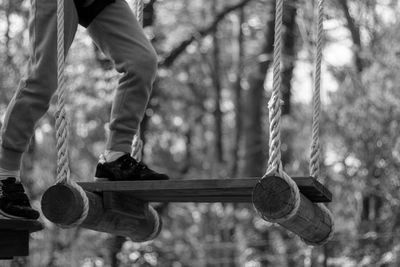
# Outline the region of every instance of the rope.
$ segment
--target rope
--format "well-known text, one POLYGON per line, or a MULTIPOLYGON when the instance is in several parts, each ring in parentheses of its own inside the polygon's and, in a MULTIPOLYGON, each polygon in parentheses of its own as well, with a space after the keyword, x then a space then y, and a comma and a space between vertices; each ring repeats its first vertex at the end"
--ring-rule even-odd
POLYGON ((276 5, 274 43, 273 68, 273 89, 271 97, 268 104, 269 114, 269 154, 268 167, 263 179, 269 176, 277 176, 283 179, 290 187, 294 195, 294 208, 289 213, 282 217, 277 219, 265 218, 271 222, 281 222, 285 221, 293 216, 297 213, 300 203, 300 193, 296 184, 290 176, 283 171, 281 160, 281 136, 280 132, 281 118, 281 106, 283 102, 280 97, 281 81, 281 49, 283 26, 283 0, 277 0, 276 5))
MULTIPOLYGON (((319 139, 320 125, 320 117, 321 101, 320 97, 321 81, 322 50, 323 42, 323 6, 324 0, 318 0, 317 15, 317 30, 316 51, 314 67, 314 79, 313 102, 312 136, 311 150, 309 167, 310 175, 316 179, 318 179, 320 175, 320 143, 319 139)), ((331 223, 332 221, 332 228, 330 232, 327 237, 318 242, 313 242, 306 240, 302 238, 305 243, 309 245, 317 245, 319 246, 324 244, 331 240, 334 234, 334 221, 333 216, 331 212, 324 204, 319 203, 317 204, 328 216, 331 223)))
POLYGON ((64 45, 64 21, 63 17, 64 11, 64 0, 58 0, 57 13, 57 49, 58 71, 58 89, 57 87, 58 95, 56 121, 57 152, 57 182, 68 182, 70 175, 68 155, 68 146, 67 142, 68 134, 68 122, 66 117, 65 104, 65 79, 64 72, 65 68, 64 45))
MULTIPOLYGON (((134 137, 132 145, 132 151, 131 155, 139 162, 142 160, 142 156, 143 142, 141 139, 140 134, 141 133, 140 124, 139 126, 136 134, 134 137)), ((142 27, 143 27, 143 9, 144 7, 143 0, 135 0, 134 3, 134 7, 137 20, 142 27)))
POLYGON ((139 22, 139 26, 140 24, 143 28, 143 13, 144 5, 143 0, 135 0, 136 12, 137 21, 139 22))
POLYGON ((323 0, 318 0, 317 15, 318 19, 317 26, 317 31, 316 50, 314 72, 314 81, 313 104, 313 109, 312 132, 312 139, 310 159, 309 168, 311 176, 317 179, 320 174, 320 143, 319 139, 320 125, 320 106, 321 102, 320 97, 321 72, 322 54, 323 32, 323 0))
POLYGON ((83 211, 80 217, 76 221, 66 227, 71 227, 79 225, 86 219, 89 208, 89 201, 83 189, 73 181, 70 180, 70 174, 68 152, 68 121, 65 109, 65 77, 64 73, 65 67, 64 38, 64 0, 58 0, 57 5, 57 72, 58 87, 57 90, 58 96, 56 118, 56 128, 57 150, 57 183, 68 184, 78 190, 82 196, 83 204, 83 211))
POLYGON ((323 239, 319 241, 315 242, 307 240, 303 238, 301 238, 303 242, 307 244, 307 245, 316 246, 321 246, 325 244, 330 241, 333 237, 335 232, 333 215, 332 214, 330 210, 323 204, 321 203, 317 203, 317 204, 323 212, 324 213, 328 215, 328 219, 331 223, 332 221, 332 226, 331 230, 327 236, 323 239))
MULTIPOLYGON (((70 179, 70 174, 68 154, 68 120, 65 109, 65 71, 64 26, 64 0, 57 0, 57 58, 58 68, 57 66, 58 73, 57 77, 58 81, 58 86, 57 90, 58 96, 56 118, 57 157, 57 183, 68 184, 77 190, 81 195, 83 202, 83 211, 79 218, 74 222, 68 225, 59 225, 63 227, 74 227, 80 225, 87 217, 89 210, 89 201, 83 189, 75 182, 70 179)), ((139 126, 138 133, 135 138, 134 146, 135 146, 134 155, 139 161, 141 160, 142 142, 140 139, 140 128, 139 126)), ((141 26, 143 23, 143 0, 137 0, 135 5, 137 20, 141 26)))
POLYGON ((276 4, 275 25, 274 47, 273 64, 273 89, 272 94, 270 100, 268 104, 269 114, 269 120, 270 124, 269 129, 270 134, 269 141, 269 156, 267 174, 280 174, 281 156, 280 124, 281 122, 281 107, 282 101, 280 98, 281 76, 280 77, 281 67, 281 44, 282 34, 283 4, 283 0, 277 0, 276 4))

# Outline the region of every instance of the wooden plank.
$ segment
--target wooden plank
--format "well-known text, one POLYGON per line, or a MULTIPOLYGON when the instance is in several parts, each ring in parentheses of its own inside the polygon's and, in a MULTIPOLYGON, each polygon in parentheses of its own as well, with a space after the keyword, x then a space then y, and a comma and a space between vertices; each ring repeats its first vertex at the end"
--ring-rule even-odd
POLYGON ((209 195, 203 196, 196 196, 176 195, 172 195, 160 196, 154 195, 140 194, 132 193, 136 198, 151 202, 174 202, 189 203, 193 202, 202 203, 213 203, 217 202, 228 203, 251 203, 251 199, 248 195, 242 196, 207 196, 209 195))
MULTIPOLYGON (((259 178, 235 178, 233 179, 200 179, 178 180, 156 181, 126 181, 110 182, 112 181, 89 183, 79 183, 85 190, 95 192, 103 192, 107 191, 114 192, 129 192, 137 198, 151 202, 245 202, 252 203, 252 194, 254 186, 258 183, 259 178)), ((293 178, 303 195, 310 199, 313 202, 330 202, 332 199, 332 194, 320 183, 311 177, 295 177, 293 178)))
POLYGON ((43 227, 41 223, 35 220, 13 219, 0 219, 0 259, 11 259, 15 256, 27 256, 29 253, 29 233, 39 231, 43 229, 43 227))
POLYGON ((39 221, 35 220, 15 219, 0 219, 0 230, 21 231, 35 232, 43 229, 43 226, 39 221))
POLYGON ((29 231, 10 231, 0 230, 0 259, 11 259, 15 256, 27 256, 29 253, 29 231))

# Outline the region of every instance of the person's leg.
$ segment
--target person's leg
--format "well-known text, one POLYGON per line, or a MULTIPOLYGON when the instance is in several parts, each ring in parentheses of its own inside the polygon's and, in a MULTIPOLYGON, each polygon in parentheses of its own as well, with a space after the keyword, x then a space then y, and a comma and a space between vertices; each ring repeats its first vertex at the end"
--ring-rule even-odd
POLYGON ((128 4, 123 0, 117 0, 116 2, 109 5, 93 20, 87 29, 90 35, 100 50, 114 62, 116 70, 122 74, 112 107, 110 122, 110 133, 107 144, 108 150, 130 153, 133 137, 136 133, 145 111, 156 75, 157 65, 157 56, 151 44, 145 35, 141 27, 138 23, 128 4))
POLYGON ((130 155, 132 147, 132 140, 138 129, 146 108, 151 92, 157 69, 157 55, 125 0, 116 0, 116 2, 109 4, 91 23, 88 28, 88 32, 100 50, 114 62, 116 70, 122 74, 119 83, 112 107, 110 122, 110 131, 106 149, 111 152, 104 155, 104 162, 100 162, 96 171, 96 177, 114 180, 161 180, 168 179, 168 176, 154 172, 141 163, 136 162, 130 155))
MULTIPOLYGON (((31 208, 27 197, 22 186, 19 182, 19 171, 22 154, 26 149, 33 134, 35 124, 44 114, 48 108, 50 100, 57 87, 57 27, 56 18, 57 0, 33 0, 29 28, 31 51, 26 78, 22 80, 16 92, 7 109, 4 123, 1 130, 0 159, 0 215, 10 218, 20 218, 35 219, 39 218, 39 213, 31 208)), ((65 0, 65 54, 72 43, 78 24, 77 15, 73 0, 65 0)))
MULTIPOLYGON (((19 170, 21 161, 22 154, 26 149, 33 134, 35 124, 44 114, 48 109, 50 100, 57 87, 57 1, 51 0, 33 0, 29 28, 31 51, 26 78, 22 79, 18 88, 6 111, 5 120, 1 130, 0 161, 0 168, 12 171, 19 170)), ((65 14, 65 52, 66 54, 74 38, 78 23, 77 15, 73 0, 65 0, 65 4, 64 8, 65 14)))

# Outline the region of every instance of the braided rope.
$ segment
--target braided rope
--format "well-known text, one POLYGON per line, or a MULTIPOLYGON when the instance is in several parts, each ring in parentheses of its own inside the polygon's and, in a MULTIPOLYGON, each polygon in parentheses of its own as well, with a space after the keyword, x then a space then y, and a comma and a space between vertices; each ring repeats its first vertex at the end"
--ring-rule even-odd
POLYGON ((320 173, 320 142, 319 138, 320 126, 320 109, 321 101, 320 97, 321 83, 321 75, 322 55, 323 33, 323 0, 318 0, 318 6, 317 15, 318 19, 317 26, 317 31, 316 50, 314 72, 314 81, 313 104, 313 109, 312 132, 312 139, 310 159, 309 166, 310 171, 310 175, 315 178, 318 178, 320 173))
POLYGON ((269 120, 270 124, 269 129, 270 134, 269 141, 269 156, 267 173, 272 174, 274 173, 279 175, 280 168, 281 162, 281 145, 280 134, 281 112, 281 101, 280 97, 281 77, 281 48, 283 11, 283 0, 277 0, 276 4, 275 25, 274 47, 273 64, 273 89, 271 97, 268 104, 269 112, 269 120))
MULTIPOLYGON (((320 97, 321 85, 321 69, 322 61, 323 31, 323 6, 324 0, 318 0, 317 15, 317 31, 316 50, 314 72, 313 108, 312 131, 312 139, 311 148, 310 161, 309 165, 310 175, 316 179, 320 176, 320 142, 319 138, 320 128, 320 119, 321 101, 320 97)), ((306 240, 302 238, 305 243, 309 245, 317 245, 319 246, 324 244, 331 240, 334 234, 334 220, 332 212, 327 208, 324 204, 318 203, 318 205, 329 218, 329 220, 332 224, 332 228, 328 236, 322 240, 318 242, 313 242, 306 240)))
MULTIPOLYGON (((140 162, 142 160, 142 156, 143 142, 140 137, 140 131, 141 133, 140 124, 139 126, 136 134, 134 137, 132 145, 132 155, 136 160, 140 162)), ((137 20, 139 24, 139 25, 143 27, 143 9, 144 7, 143 0, 135 0, 134 5, 135 12, 137 20)))
POLYGON ((143 27, 143 13, 144 5, 143 0, 135 0, 136 4, 135 3, 136 9, 136 14, 137 20, 142 27, 143 27))
POLYGON ((290 187, 294 195, 294 208, 289 213, 282 217, 277 219, 265 218, 269 221, 274 222, 281 222, 285 221, 293 216, 297 213, 300 203, 300 193, 296 184, 290 176, 283 171, 281 160, 281 136, 280 132, 281 116, 281 110, 282 100, 280 99, 281 93, 280 94, 281 84, 281 54, 282 46, 281 48, 283 28, 283 0, 277 0, 276 4, 275 17, 274 49, 273 62, 273 89, 271 97, 268 104, 269 114, 269 121, 270 125, 269 128, 269 154, 268 167, 263 179, 275 175, 283 179, 290 187))
POLYGON ((68 134, 68 122, 66 117, 65 104, 65 79, 64 72, 65 68, 64 45, 64 0, 58 0, 57 13, 57 49, 58 71, 58 87, 57 89, 58 93, 58 97, 56 119, 56 126, 57 148, 57 182, 65 182, 69 180, 70 175, 68 155, 68 146, 67 142, 68 134))
POLYGON ((69 227, 76 226, 83 222, 87 216, 89 208, 89 202, 85 193, 81 187, 74 182, 70 180, 70 174, 68 152, 68 121, 65 109, 65 77, 64 73, 65 71, 64 26, 64 0, 57 0, 57 70, 58 71, 57 75, 58 85, 57 92, 58 96, 56 118, 56 122, 57 154, 57 183, 68 184, 70 185, 79 191, 83 200, 83 211, 80 217, 77 221, 67 226, 69 227))

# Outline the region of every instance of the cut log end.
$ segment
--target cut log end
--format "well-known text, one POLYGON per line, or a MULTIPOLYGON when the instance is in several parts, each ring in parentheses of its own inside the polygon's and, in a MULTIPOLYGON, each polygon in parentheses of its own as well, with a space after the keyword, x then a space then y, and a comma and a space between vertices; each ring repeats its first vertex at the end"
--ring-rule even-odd
POLYGON ((253 203, 257 211, 263 215, 267 220, 275 221, 285 217, 292 212, 296 205, 296 197, 295 192, 286 181, 279 177, 274 176, 264 178, 257 183, 253 190, 253 203))
POLYGON ((42 209, 43 213, 46 217, 48 219, 54 223, 59 224, 68 225, 72 223, 78 219, 81 214, 83 210, 83 200, 81 195, 76 189, 71 186, 64 184, 56 184, 48 189, 44 194, 41 201, 42 209))

